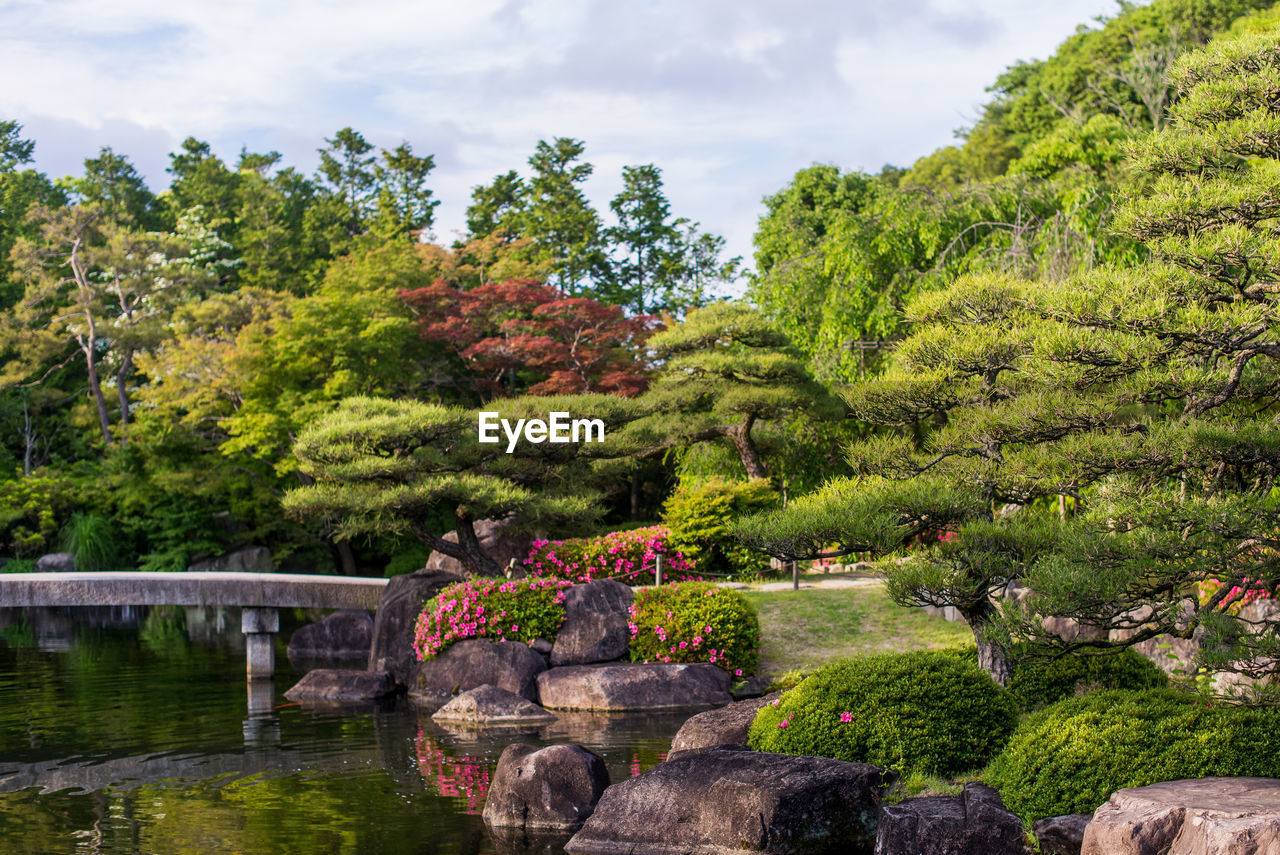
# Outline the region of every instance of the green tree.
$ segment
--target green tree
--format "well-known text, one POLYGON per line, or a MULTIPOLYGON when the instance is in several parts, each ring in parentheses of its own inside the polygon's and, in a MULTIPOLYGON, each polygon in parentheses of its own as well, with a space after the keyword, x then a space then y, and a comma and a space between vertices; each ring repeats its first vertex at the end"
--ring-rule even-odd
POLYGON ((320 157, 318 172, 326 182, 342 212, 342 220, 348 234, 353 237, 363 232, 365 222, 372 213, 376 200, 376 156, 370 154, 375 147, 350 126, 336 132, 334 137, 325 139, 326 147, 318 149, 320 157))
POLYGON ((502 232, 513 238, 519 234, 522 226, 519 220, 527 203, 528 186, 514 169, 495 177, 491 184, 473 187, 472 202, 466 212, 466 222, 469 235, 474 239, 485 238, 497 232, 502 232))
POLYGON ((522 437, 509 452, 506 439, 492 445, 478 442, 479 412, 455 407, 361 397, 346 399, 335 412, 316 421, 301 434, 293 450, 313 484, 289 492, 283 504, 292 515, 328 522, 339 538, 365 534, 410 535, 430 549, 458 559, 471 574, 493 576, 504 570, 480 545, 473 525, 480 519, 513 519, 516 525, 532 530, 585 524, 600 511, 599 475, 592 464, 626 454, 617 430, 637 416, 636 403, 605 394, 556 397, 518 398, 488 403, 484 409, 515 424, 520 419, 547 418, 548 412, 569 412, 576 418, 601 419, 604 442, 551 444, 522 437), (451 528, 455 541, 442 536, 451 528))
POLYGON ((109 147, 102 147, 97 157, 84 160, 84 176, 62 180, 82 204, 98 208, 109 218, 146 229, 161 225, 154 209, 156 197, 147 187, 144 180, 127 157, 117 154, 109 147))
POLYGON ((372 229, 378 235, 385 238, 415 235, 419 232, 429 232, 434 221, 434 210, 440 203, 432 198, 434 192, 426 187, 426 178, 435 167, 433 155, 420 157, 413 154, 410 144, 406 142, 389 151, 385 149, 381 150, 382 160, 374 166, 376 186, 376 211, 372 229))
POLYGON ((1277 618, 1240 613, 1250 599, 1274 596, 1280 583, 1280 511, 1272 491, 1280 460, 1274 429, 1274 390, 1280 383, 1280 307, 1272 283, 1280 273, 1280 249, 1272 231, 1280 157, 1271 141, 1280 115, 1263 82, 1280 72, 1280 31, 1220 41, 1179 61, 1171 79, 1178 92, 1171 125, 1135 146, 1133 165, 1147 178, 1131 193, 1116 222, 1130 237, 1144 241, 1154 259, 1136 270, 1109 266, 1051 286, 1000 276, 973 277, 912 304, 913 335, 896 349, 894 371, 849 393, 850 408, 865 420, 897 429, 853 445, 850 460, 856 474, 792 503, 785 512, 744 523, 743 535, 776 555, 796 557, 855 551, 879 552, 892 595, 903 604, 956 606, 976 634, 981 665, 1001 682, 1009 676, 1007 649, 1016 638, 1074 652, 1136 643, 1162 634, 1200 640, 1197 666, 1255 676, 1275 675, 1280 647, 1277 618), (1071 618, 1091 631, 1069 640, 1047 631, 1044 617, 1071 618), (1075 515, 1056 520, 1050 502, 1069 496, 1075 515), (1004 598, 1014 579, 1032 592, 1021 603, 1004 598))
POLYGON ((580 186, 594 172, 591 164, 578 162, 586 147, 581 141, 561 137, 550 142, 540 141, 529 161, 534 173, 529 182, 525 209, 520 218, 522 236, 532 237, 537 254, 551 260, 554 272, 552 284, 573 297, 591 289, 590 285, 604 273, 606 262, 600 217, 587 200, 580 186))

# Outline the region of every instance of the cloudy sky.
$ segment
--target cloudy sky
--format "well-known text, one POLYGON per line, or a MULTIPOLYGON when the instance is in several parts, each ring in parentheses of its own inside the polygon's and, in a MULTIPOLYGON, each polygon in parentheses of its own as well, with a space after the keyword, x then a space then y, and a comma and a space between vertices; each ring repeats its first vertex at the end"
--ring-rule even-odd
POLYGON ((182 0, 0 0, 0 119, 17 119, 36 142, 37 167, 53 176, 79 172, 83 159, 106 145, 130 157, 157 191, 167 184, 168 155, 188 135, 208 141, 228 161, 241 150, 279 150, 290 164, 311 172, 324 137, 349 124, 383 148, 410 141, 416 153, 436 156, 437 238, 447 243, 461 227, 471 188, 510 168, 522 168, 537 141, 563 135, 583 140, 596 171, 586 190, 602 211, 619 187, 621 165, 653 162, 662 169, 674 212, 727 237, 733 253, 747 256, 762 197, 782 187, 796 170, 818 161, 874 171, 887 162, 902 165, 950 141, 954 130, 972 120, 998 72, 1017 59, 1044 58, 1078 26, 1115 11, 1115 0, 789 0, 340 0, 182 0))

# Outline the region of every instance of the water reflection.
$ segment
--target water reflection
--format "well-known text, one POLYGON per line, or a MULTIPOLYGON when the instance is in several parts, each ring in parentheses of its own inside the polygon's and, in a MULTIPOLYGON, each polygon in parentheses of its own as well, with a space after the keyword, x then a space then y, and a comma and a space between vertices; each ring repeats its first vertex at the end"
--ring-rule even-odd
POLYGON ((569 714, 539 728, 517 732, 443 728, 405 699, 360 711, 302 708, 280 697, 296 677, 286 669, 270 682, 247 684, 236 642, 239 620, 222 621, 232 629, 223 645, 210 629, 219 619, 202 615, 194 634, 182 609, 131 616, 135 626, 122 628, 120 615, 82 622, 73 614, 14 619, 13 610, 0 610, 0 852, 63 853, 424 853, 470 855, 558 852, 562 841, 490 839, 479 816, 498 756, 509 742, 580 742, 603 756, 615 781, 660 762, 683 715, 605 716, 569 714), (53 650, 49 636, 67 641, 66 649, 53 650))

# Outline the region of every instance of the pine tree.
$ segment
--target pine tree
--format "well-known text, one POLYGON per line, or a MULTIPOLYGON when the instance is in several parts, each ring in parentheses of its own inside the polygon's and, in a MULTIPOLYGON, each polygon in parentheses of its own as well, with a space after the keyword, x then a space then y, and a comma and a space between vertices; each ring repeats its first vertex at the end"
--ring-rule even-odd
POLYGON ((1280 579, 1280 505, 1273 487, 1280 467, 1280 242, 1273 225, 1280 208, 1280 33, 1221 40, 1178 61, 1170 79, 1181 95, 1165 128, 1134 147, 1133 164, 1143 178, 1117 217, 1120 229, 1146 243, 1152 259, 1138 269, 1103 268, 1056 285, 989 276, 962 280, 946 291, 917 300, 908 313, 914 332, 897 350, 893 370, 848 395, 854 414, 891 429, 852 447, 854 476, 794 502, 783 513, 753 518, 741 528, 744 538, 778 556, 797 557, 865 550, 880 554, 891 594, 903 604, 955 606, 975 631, 981 664, 1001 683, 1009 676, 1008 648, 1014 640, 1039 641, 1058 651, 1090 652, 1165 635, 1200 640, 1197 666, 1258 677, 1276 674, 1280 653, 1280 618, 1240 611, 1247 600, 1275 595, 1280 579), (1075 639, 1057 638, 1045 628, 1045 617, 1072 618, 1086 630, 1075 639), (1032 591, 1021 605, 1004 594, 1015 579, 1032 591))

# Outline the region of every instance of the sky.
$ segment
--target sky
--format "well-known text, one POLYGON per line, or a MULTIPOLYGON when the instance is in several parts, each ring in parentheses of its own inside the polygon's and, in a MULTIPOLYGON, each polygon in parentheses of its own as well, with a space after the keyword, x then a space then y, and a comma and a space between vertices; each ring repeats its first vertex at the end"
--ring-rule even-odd
POLYGON ((0 0, 0 119, 18 120, 36 144, 36 167, 53 177, 81 172, 83 160, 107 145, 130 158, 157 192, 167 186, 169 156, 188 135, 205 141, 231 163, 241 150, 282 152, 285 163, 311 173, 324 138, 349 125, 381 148, 409 142, 415 153, 435 156, 436 240, 448 244, 463 230, 471 189, 512 168, 527 174, 527 159, 539 140, 563 136, 582 140, 595 171, 584 189, 602 213, 621 186, 622 165, 652 163, 661 168, 673 212, 727 238, 729 254, 751 258, 751 239, 766 196, 783 188, 797 170, 818 162, 874 172, 887 163, 903 166, 945 144, 976 117, 997 74, 1015 61, 1046 57, 1079 26, 1116 11, 1116 0, 788 0, 340 0, 181 0, 0 0))

